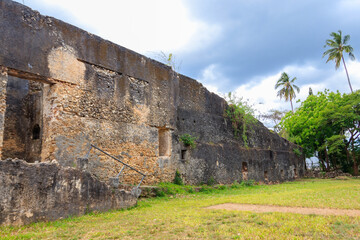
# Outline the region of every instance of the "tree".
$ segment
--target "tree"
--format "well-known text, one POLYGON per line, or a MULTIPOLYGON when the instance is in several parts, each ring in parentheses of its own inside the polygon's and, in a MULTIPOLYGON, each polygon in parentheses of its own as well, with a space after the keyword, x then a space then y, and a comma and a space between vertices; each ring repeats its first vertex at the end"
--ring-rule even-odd
POLYGON ((352 167, 352 171, 354 175, 358 175, 360 160, 359 152, 360 132, 360 91, 349 94, 343 94, 326 91, 320 92, 316 95, 310 95, 300 106, 295 113, 290 112, 283 118, 280 124, 282 128, 286 130, 290 140, 302 146, 305 156, 308 157, 317 156, 324 170, 336 169, 340 166, 344 171, 348 171, 352 167))
POLYGON ((290 101, 291 105, 292 112, 294 112, 293 107, 292 100, 296 98, 296 96, 295 89, 299 94, 300 90, 298 86, 294 84, 294 82, 296 79, 296 77, 295 77, 290 80, 290 79, 287 73, 283 72, 281 75, 280 79, 277 82, 275 86, 275 89, 279 89, 277 88, 282 87, 277 93, 277 96, 279 96, 281 100, 283 97, 285 100, 286 101, 290 101))
POLYGON ((309 87, 309 95, 313 95, 313 91, 311 87, 309 87))
POLYGON ((281 129, 279 125, 279 124, 281 120, 283 116, 284 117, 287 112, 287 111, 282 110, 270 109, 268 113, 260 115, 261 118, 264 119, 272 121, 274 125, 273 126, 274 131, 277 133, 278 133, 282 130, 281 129))
POLYGON ((330 60, 334 60, 335 62, 335 69, 339 69, 340 64, 342 60, 345 69, 348 81, 348 82, 351 92, 353 92, 353 91, 349 76, 345 62, 343 54, 344 51, 349 54, 350 59, 354 61, 355 57, 353 53, 353 48, 349 45, 345 45, 349 42, 350 38, 350 35, 346 35, 343 39, 342 37, 342 33, 340 29, 338 32, 339 33, 333 32, 329 35, 333 38, 331 39, 326 40, 326 45, 325 43, 324 48, 329 47, 331 48, 327 50, 323 53, 323 57, 328 56, 326 63, 330 61, 330 60))

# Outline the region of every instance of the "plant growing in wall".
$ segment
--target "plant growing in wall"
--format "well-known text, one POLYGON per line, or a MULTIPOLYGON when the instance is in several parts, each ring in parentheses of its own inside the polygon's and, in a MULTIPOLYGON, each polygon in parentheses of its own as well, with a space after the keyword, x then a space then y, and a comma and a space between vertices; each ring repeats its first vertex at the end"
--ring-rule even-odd
POLYGON ((179 140, 187 147, 189 147, 189 146, 194 149, 196 147, 196 143, 195 142, 197 139, 197 137, 195 137, 189 134, 184 134, 180 136, 179 140))
POLYGON ((232 93, 230 91, 227 96, 225 98, 229 104, 225 111, 224 115, 230 119, 234 132, 235 138, 237 138, 241 136, 243 141, 244 141, 245 146, 247 146, 247 134, 250 129, 251 124, 252 124, 256 122, 256 120, 254 116, 254 111, 248 102, 244 101, 242 98, 238 98, 234 97, 232 93))
POLYGON ((182 180, 180 172, 177 170, 176 169, 175 176, 173 182, 174 184, 179 185, 184 185, 183 180, 182 180))

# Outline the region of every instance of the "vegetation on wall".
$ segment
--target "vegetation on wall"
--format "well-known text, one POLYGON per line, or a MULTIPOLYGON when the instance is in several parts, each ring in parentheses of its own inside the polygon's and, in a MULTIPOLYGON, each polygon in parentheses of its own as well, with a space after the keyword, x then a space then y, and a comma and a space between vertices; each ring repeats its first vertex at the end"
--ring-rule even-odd
POLYGON ((181 67, 181 60, 180 63, 172 53, 166 53, 162 51, 158 52, 160 53, 155 53, 154 56, 157 60, 165 64, 170 67, 171 67, 172 70, 176 72, 180 72, 179 71, 181 67))
POLYGON ((184 134, 182 135, 181 135, 179 139, 186 147, 190 147, 194 149, 196 147, 196 143, 197 137, 195 137, 189 134, 184 134))
POLYGON ((176 169, 175 176, 173 182, 174 184, 179 185, 184 185, 183 180, 182 180, 180 172, 177 170, 176 169))
POLYGON ((254 116, 254 110, 247 101, 245 101, 241 98, 236 98, 230 91, 225 98, 229 104, 224 113, 225 117, 229 118, 232 124, 232 127, 234 131, 235 138, 241 137, 246 147, 248 143, 247 135, 251 128, 251 124, 255 124, 256 120, 254 116))

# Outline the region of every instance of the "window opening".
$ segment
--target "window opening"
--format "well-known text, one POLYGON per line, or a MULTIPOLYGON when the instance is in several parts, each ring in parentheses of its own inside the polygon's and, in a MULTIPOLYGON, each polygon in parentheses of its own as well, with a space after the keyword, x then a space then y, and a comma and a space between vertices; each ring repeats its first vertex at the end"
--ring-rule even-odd
POLYGON ((168 129, 159 129, 159 133, 158 131, 159 137, 159 156, 170 156, 171 154, 171 141, 170 130, 168 129))
POLYGON ((33 133, 32 131, 33 135, 33 140, 38 139, 40 139, 40 126, 37 124, 35 124, 33 128, 33 133))

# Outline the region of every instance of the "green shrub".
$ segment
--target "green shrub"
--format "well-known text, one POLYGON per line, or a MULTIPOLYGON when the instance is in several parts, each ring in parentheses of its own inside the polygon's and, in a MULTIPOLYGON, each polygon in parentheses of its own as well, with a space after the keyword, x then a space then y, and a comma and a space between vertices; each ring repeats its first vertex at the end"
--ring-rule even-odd
POLYGON ((199 192, 208 193, 210 193, 214 191, 214 189, 212 187, 204 185, 205 186, 202 186, 199 190, 199 192))
POLYGON ((212 176, 208 179, 207 184, 207 185, 212 186, 216 184, 216 182, 213 176, 212 176))
POLYGON ((236 189, 241 187, 241 185, 235 180, 231 186, 229 187, 232 189, 236 189))
POLYGON ((188 147, 189 145, 193 150, 196 146, 195 140, 197 140, 197 137, 195 137, 189 134, 185 134, 181 135, 179 139, 184 145, 188 147))
POLYGON ((184 185, 183 181, 181 177, 181 175, 178 170, 176 170, 175 175, 173 182, 174 184, 179 185, 184 185))
POLYGON ((243 186, 248 186, 246 187, 251 186, 255 185, 255 181, 253 180, 245 180, 247 181, 242 181, 241 184, 243 186))
POLYGON ((225 117, 229 118, 231 122, 234 133, 235 138, 238 138, 240 134, 246 148, 248 143, 247 134, 248 134, 252 124, 256 122, 254 110, 250 104, 246 101, 241 98, 235 98, 230 91, 225 98, 229 104, 224 113, 225 117))
POLYGON ((153 190, 155 191, 155 195, 158 197, 164 197, 165 196, 165 192, 163 190, 156 188, 153 190))
POLYGON ((227 188, 227 186, 225 185, 221 185, 216 188, 219 190, 226 190, 227 188))

